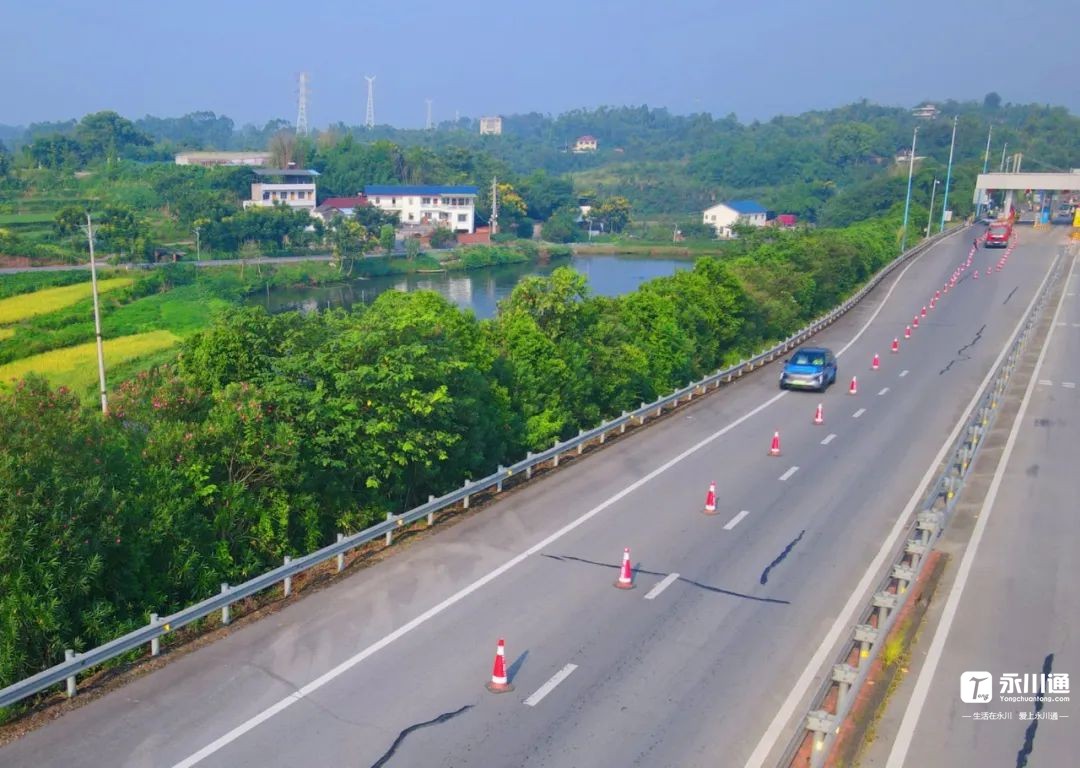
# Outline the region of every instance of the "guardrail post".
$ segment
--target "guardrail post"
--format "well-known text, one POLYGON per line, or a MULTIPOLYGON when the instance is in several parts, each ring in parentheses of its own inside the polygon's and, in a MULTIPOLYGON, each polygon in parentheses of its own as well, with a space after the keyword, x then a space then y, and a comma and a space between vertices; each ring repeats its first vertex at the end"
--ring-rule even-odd
POLYGON ((627 413, 624 409, 621 416, 624 420, 620 425, 620 431, 619 429, 620 434, 624 434, 626 429, 626 420, 627 413))
MULTIPOLYGON (((582 454, 584 447, 584 442, 580 442, 577 446, 577 453, 579 456, 582 454)), ((584 434, 584 430, 579 430, 579 438, 584 434)))
MULTIPOLYGON (((559 465, 560 453, 556 452, 553 459, 553 465, 556 469, 559 465)), ((554 441, 553 447, 557 447, 559 444, 559 438, 556 437, 554 441)))
POLYGON ((857 678, 858 670, 847 663, 842 663, 833 667, 832 679, 839 685, 839 695, 837 705, 837 711, 841 711, 842 703, 846 698, 857 678))
MULTIPOLYGON (((388 530, 385 535, 385 546, 389 546, 392 544, 393 534, 392 530, 388 530)), ((393 513, 388 511, 386 514, 386 522, 393 522, 394 517, 393 513)))
MULTIPOLYGON (((155 637, 151 639, 151 656, 158 656, 160 653, 160 637, 155 637)), ((159 622, 159 617, 157 613, 150 613, 150 626, 156 626, 159 622)))
MULTIPOLYGON (((344 567, 344 552, 342 552, 337 555, 336 561, 337 569, 338 573, 342 572, 344 567)), ((337 535, 337 542, 340 543, 344 538, 344 534, 339 532, 337 535)))
POLYGON ((606 432, 601 431, 603 432, 600 433, 599 440, 599 441, 602 446, 605 442, 606 436, 606 432))
POLYGON ((505 467, 500 464, 498 467, 498 472, 499 478, 496 485, 497 492, 503 492, 503 475, 505 471, 505 467))
MULTIPOLYGON (((283 584, 283 597, 287 598, 291 595, 292 585, 292 577, 287 575, 284 579, 283 584)), ((284 565, 288 565, 291 561, 291 557, 287 555, 284 558, 284 565)))
MULTIPOLYGON (((470 498, 471 494, 466 494, 463 500, 463 509, 469 509, 470 503, 470 498)), ((469 480, 466 480, 463 485, 463 487, 467 487, 469 484, 469 480)), ((500 467, 500 473, 502 468, 500 467)))
MULTIPOLYGON (((427 526, 430 527, 434 525, 434 511, 433 509, 428 512, 427 517, 427 526)), ((429 504, 435 501, 435 496, 429 494, 428 501, 429 504)))
POLYGON ((819 766, 823 764, 825 740, 828 734, 835 730, 835 717, 830 713, 824 710, 816 710, 808 714, 806 727, 813 735, 813 747, 811 761, 811 766, 819 766))
MULTIPOLYGON (((230 604, 225 604, 221 610, 221 621, 223 625, 228 625, 231 621, 230 604)), ((221 594, 227 594, 229 590, 229 584, 224 582, 221 585, 221 594)))
MULTIPOLYGON (((66 694, 69 699, 76 695, 76 675, 71 675, 66 680, 66 694)), ((75 659, 75 652, 71 649, 65 649, 65 661, 69 662, 75 659)))
POLYGON ((869 658, 872 645, 876 643, 879 636, 878 629, 868 624, 860 624, 855 627, 854 636, 856 641, 860 644, 859 662, 860 668, 864 659, 869 658))
POLYGON ((659 404, 656 410, 656 417, 660 417, 662 414, 662 404, 659 404))
POLYGON ((886 591, 882 591, 875 594, 872 599, 872 604, 878 609, 878 621, 877 625, 879 629, 884 627, 889 615, 889 612, 895 608, 897 600, 897 595, 886 591))
POLYGON ((898 583, 897 594, 903 594, 908 588, 915 578, 915 572, 913 568, 898 563, 893 566, 892 574, 898 583))
POLYGON ((906 551, 910 558, 911 567, 914 572, 918 570, 921 559, 925 553, 927 548, 926 544, 919 538, 907 540, 906 551))
MULTIPOLYGON (((532 465, 526 466, 526 479, 530 480, 532 476, 532 465)), ((528 451, 526 456, 527 461, 531 461, 534 455, 532 451, 528 451)))

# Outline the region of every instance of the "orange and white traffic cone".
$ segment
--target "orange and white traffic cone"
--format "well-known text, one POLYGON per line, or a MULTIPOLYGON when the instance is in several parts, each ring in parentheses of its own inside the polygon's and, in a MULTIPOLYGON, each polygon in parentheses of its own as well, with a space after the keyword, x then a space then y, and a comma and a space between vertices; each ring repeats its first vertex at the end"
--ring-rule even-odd
POLYGON ((880 360, 879 355, 876 353, 873 355, 871 368, 875 371, 879 370, 880 366, 880 360))
POLYGON ((781 456, 780 436, 777 430, 773 435, 769 452, 769 456, 781 456))
POLYGON ((941 292, 939 291, 935 291, 935 294, 934 299, 936 300, 940 299, 941 295, 941 292))
POLYGON ((895 354, 899 352, 899 339, 895 337, 891 344, 890 351, 891 353, 895 354))
POLYGON ((919 326, 919 316, 915 315, 913 319, 912 327, 914 328, 918 328, 919 326))
POLYGON ((927 310, 926 306, 923 306, 920 313, 923 318, 927 315, 927 310))
POLYGON ((904 339, 910 339, 912 334, 911 327, 910 325, 909 325, 905 327, 904 339))
POLYGON ((706 496, 704 511, 705 514, 715 514, 717 508, 716 501, 716 483, 712 481, 709 485, 706 496))
POLYGON ((636 586, 633 581, 633 577, 630 559, 630 549, 625 547, 619 576, 614 586, 620 589, 632 589, 636 586))
POLYGON ((857 377, 853 376, 850 383, 849 388, 849 395, 857 395, 857 377))
POLYGON ((512 691, 513 687, 508 680, 505 659, 505 645, 504 640, 500 638, 498 641, 491 679, 486 685, 487 690, 493 693, 503 693, 512 691))
POLYGON ((976 270, 974 270, 972 278, 977 280, 979 277, 979 272, 976 268, 976 270))
POLYGON ((816 425, 820 425, 824 423, 823 409, 823 405, 819 403, 816 408, 815 414, 812 422, 816 425))

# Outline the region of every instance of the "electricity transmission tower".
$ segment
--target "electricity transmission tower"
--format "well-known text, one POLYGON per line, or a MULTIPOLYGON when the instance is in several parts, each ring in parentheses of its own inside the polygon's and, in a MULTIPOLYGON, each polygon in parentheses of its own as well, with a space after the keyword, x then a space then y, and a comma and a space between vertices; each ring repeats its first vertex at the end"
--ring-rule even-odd
POLYGON ((308 97, 308 74, 302 71, 299 76, 298 103, 298 110, 296 124, 296 134, 305 136, 308 132, 308 119, 307 115, 308 97))
POLYGON ((432 114, 432 104, 433 102, 431 98, 427 98, 429 99, 425 99, 427 111, 426 112, 426 129, 429 130, 433 129, 432 114))
POLYGON ((375 124, 374 97, 374 82, 377 76, 364 76, 367 83, 367 99, 365 119, 365 126, 369 129, 374 128, 375 124))

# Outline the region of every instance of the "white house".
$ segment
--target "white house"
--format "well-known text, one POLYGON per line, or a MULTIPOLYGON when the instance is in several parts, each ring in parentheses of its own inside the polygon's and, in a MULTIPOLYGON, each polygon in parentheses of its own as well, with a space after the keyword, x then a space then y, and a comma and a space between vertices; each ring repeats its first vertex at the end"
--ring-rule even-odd
POLYGON ((703 216, 703 222, 715 228, 718 237, 729 238, 733 236, 732 227, 735 223, 739 222, 753 226, 761 227, 766 226, 767 210, 756 202, 748 200, 737 200, 717 204, 705 210, 703 216))
POLYGON ((306 209, 309 213, 316 207, 316 187, 315 178, 320 174, 312 170, 290 169, 258 169, 254 171, 259 179, 251 185, 251 199, 244 202, 244 207, 269 207, 281 203, 296 209, 306 209))
POLYGON ((488 116, 479 118, 479 131, 481 135, 501 135, 502 131, 502 118, 499 116, 488 116))
POLYGON ((475 229, 475 206, 478 190, 473 186, 442 186, 436 185, 418 186, 373 185, 365 187, 364 194, 369 204, 385 211, 397 213, 403 226, 426 224, 446 227, 456 232, 474 233, 475 229))
POLYGON ((572 151, 575 153, 595 152, 598 148, 598 141, 594 136, 588 135, 577 137, 572 151))

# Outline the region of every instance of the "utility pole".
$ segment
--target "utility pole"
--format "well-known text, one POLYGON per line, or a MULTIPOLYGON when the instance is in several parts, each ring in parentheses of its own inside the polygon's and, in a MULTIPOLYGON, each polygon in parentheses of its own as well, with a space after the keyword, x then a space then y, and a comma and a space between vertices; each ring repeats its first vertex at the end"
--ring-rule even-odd
POLYGON ((492 185, 492 208, 490 222, 491 235, 493 236, 497 233, 498 221, 497 181, 497 180, 494 176, 493 178, 492 185))
POLYGON ((89 246, 92 286, 92 291, 99 379, 99 385, 102 415, 107 416, 108 410, 104 361, 99 306, 93 233, 91 215, 86 213, 86 228, 89 246))
POLYGON ((197 225, 194 229, 194 233, 196 238, 197 256, 197 261, 201 261, 201 254, 200 239, 201 227, 197 225))
POLYGON ((947 176, 943 196, 943 205, 939 233, 944 231, 946 213, 950 188, 951 176, 951 170, 953 162, 954 150, 958 116, 954 116, 952 134, 947 172, 947 176))
MULTIPOLYGON (((988 134, 984 156, 984 163, 982 173, 986 174, 988 170, 988 165, 992 134, 992 123, 989 127, 988 134)), ((988 196, 984 190, 980 195, 979 202, 977 206, 976 219, 981 218, 984 204, 988 197, 988 196)))
POLYGON ((433 126, 432 117, 432 103, 433 103, 431 98, 425 99, 426 105, 426 130, 432 130, 433 126))
POLYGON ((903 221, 900 251, 902 254, 906 249, 906 245, 911 196, 912 187, 913 169, 915 156, 918 128, 916 125, 913 134, 913 139, 909 161, 909 172, 907 186, 907 190, 903 221))
POLYGON ((1001 158, 1000 168, 1000 172, 1005 172, 1005 167, 1006 151, 1008 145, 1006 141, 1003 146, 1001 158))
POLYGON ((926 229, 926 237, 929 237, 933 219, 933 215, 934 199, 936 191, 936 187, 941 183, 936 177, 933 182, 930 203, 930 211, 928 219, 928 223, 926 229))

